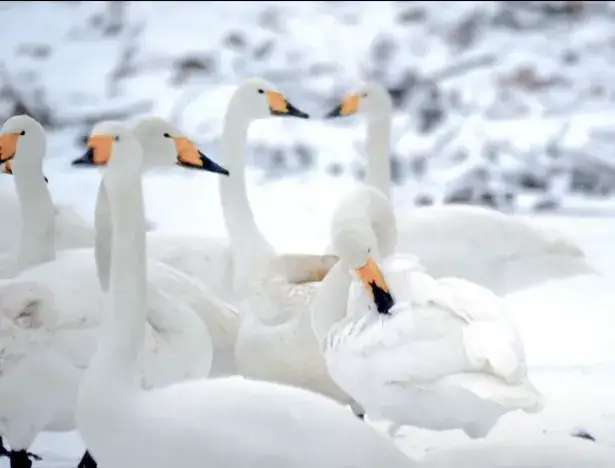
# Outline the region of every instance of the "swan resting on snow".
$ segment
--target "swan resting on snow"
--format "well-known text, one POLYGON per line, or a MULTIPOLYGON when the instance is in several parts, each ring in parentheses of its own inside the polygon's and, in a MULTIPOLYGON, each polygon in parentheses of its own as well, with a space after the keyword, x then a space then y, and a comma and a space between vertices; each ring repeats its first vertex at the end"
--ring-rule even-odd
POLYGON ((140 171, 140 146, 128 132, 118 131, 112 144, 117 157, 111 159, 104 180, 110 205, 113 235, 109 287, 105 302, 106 321, 98 348, 81 382, 77 411, 78 428, 93 456, 104 467, 133 467, 166 468, 177 464, 185 468, 228 466, 236 468, 337 468, 344 466, 359 468, 382 466, 397 468, 413 466, 412 462, 399 452, 391 442, 352 416, 342 407, 327 398, 299 389, 266 382, 252 381, 237 377, 185 382, 154 390, 143 390, 138 383, 138 360, 144 341, 146 278, 146 258, 143 204, 140 184, 135 188, 134 178, 140 171))
MULTIPOLYGON (((410 253, 418 257, 428 273, 435 277, 460 277, 481 285, 498 294, 506 294, 553 279, 570 277, 594 272, 580 248, 557 232, 536 227, 513 217, 491 209, 466 205, 445 205, 419 208, 396 215, 399 235, 398 252, 410 253)), ((368 185, 375 188, 390 197, 391 176, 390 172, 391 132, 393 109, 390 95, 382 85, 375 83, 367 83, 357 91, 348 95, 328 116, 333 118, 360 115, 366 119, 366 151, 367 161, 366 180, 368 185)))
MULTIPOLYGON (((56 257, 24 270, 12 279, 0 282, 0 412, 0 432, 12 449, 9 453, 12 468, 29 468, 31 463, 26 450, 41 430, 64 431, 75 427, 75 408, 79 381, 95 350, 104 314, 104 295, 100 287, 92 249, 73 249, 51 254, 56 257)), ((147 304, 148 319, 145 334, 145 348, 139 364, 139 384, 147 388, 166 385, 174 381, 208 375, 212 359, 212 340, 206 324, 209 317, 224 317, 236 313, 186 276, 164 265, 150 261, 147 304)), ((14 177, 20 177, 21 160, 32 156, 23 150, 33 147, 32 141, 44 138, 43 128, 30 117, 18 116, 7 120, 1 132, 19 134, 13 157, 14 177)), ((131 182, 138 187, 139 173, 131 182)), ((107 390, 103 384, 100 394, 107 390)))
POLYGON ((396 234, 392 207, 385 197, 376 189, 366 188, 351 193, 336 208, 332 225, 333 247, 341 259, 324 280, 313 308, 313 327, 320 341, 330 374, 339 385, 366 410, 368 416, 387 419, 401 425, 412 425, 433 430, 462 429, 471 437, 484 437, 503 413, 518 409, 532 412, 541 409, 541 396, 528 380, 522 343, 500 299, 489 291, 464 279, 444 278, 437 280, 425 273, 414 257, 394 254, 396 234))

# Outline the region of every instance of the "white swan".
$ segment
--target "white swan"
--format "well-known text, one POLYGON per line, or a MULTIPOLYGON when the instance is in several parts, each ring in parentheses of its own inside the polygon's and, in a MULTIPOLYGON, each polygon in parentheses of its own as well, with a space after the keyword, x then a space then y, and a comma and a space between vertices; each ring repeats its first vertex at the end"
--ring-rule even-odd
POLYGON ((313 310, 314 332, 319 336, 330 373, 334 380, 365 409, 367 415, 384 418, 399 424, 408 424, 435 430, 462 428, 470 437, 483 437, 504 413, 513 410, 537 411, 541 406, 541 397, 528 380, 522 343, 514 327, 507 317, 503 303, 490 291, 463 279, 447 278, 436 280, 424 273, 414 259, 394 255, 380 261, 380 254, 389 255, 396 239, 392 206, 378 190, 366 188, 350 194, 337 206, 332 225, 333 246, 341 259, 324 280, 313 310))
MULTIPOLYGON (((499 294, 504 294, 551 279, 593 272, 581 250, 575 245, 557 233, 535 227, 508 215, 487 208, 459 205, 415 208, 412 212, 397 215, 399 235, 398 251, 416 254, 429 273, 435 277, 452 276, 464 278, 482 285, 499 294)), ((390 149, 392 110, 392 102, 386 89, 377 83, 369 83, 360 90, 346 97, 328 116, 333 117, 357 114, 364 115, 367 121, 366 148, 367 158, 367 183, 390 197, 390 149)))
POLYGON ((231 466, 235 468, 338 468, 344 466, 356 468, 381 466, 389 468, 414 466, 390 442, 350 415, 340 406, 324 397, 299 389, 234 377, 183 383, 145 392, 137 383, 138 356, 144 339, 146 274, 143 202, 140 189, 132 181, 141 169, 134 158, 139 152, 139 144, 127 133, 120 133, 113 144, 116 155, 104 177, 112 213, 113 235, 110 289, 106 299, 107 320, 102 339, 80 386, 77 415, 78 428, 95 459, 104 467, 130 467, 167 468, 175 464, 186 468, 231 466))
POLYGON ((229 170, 230 176, 220 180, 220 191, 224 217, 231 242, 234 268, 234 287, 239 299, 241 321, 235 349, 238 370, 244 376, 294 385, 316 391, 343 401, 348 399, 330 379, 310 325, 309 304, 317 288, 317 284, 336 259, 332 257, 289 255, 278 255, 257 227, 248 199, 245 181, 245 156, 248 127, 253 120, 278 115, 308 116, 295 108, 271 85, 263 80, 252 79, 239 86, 231 98, 225 118, 222 140, 223 163, 229 170))
MULTIPOLYGON (((234 297, 232 283, 232 271, 233 267, 228 239, 205 236, 171 234, 163 232, 150 231, 147 235, 148 249, 148 257, 164 263, 198 280, 213 290, 223 300, 232 301, 234 297)), ((86 154, 72 163, 78 165, 88 161, 102 166, 108 158, 109 149, 100 143, 97 135, 105 133, 105 129, 112 125, 123 124, 130 128, 139 141, 144 151, 143 168, 145 172, 155 168, 168 161, 169 154, 183 155, 184 159, 199 163, 200 152, 195 144, 167 121, 158 117, 147 117, 128 122, 104 121, 94 125, 89 137, 86 154)), ((104 258, 108 258, 110 245, 110 225, 103 225, 108 218, 106 211, 108 207, 104 204, 98 203, 96 209, 95 223, 97 227, 97 250, 104 258)), ((101 272, 103 277, 108 277, 108 266, 100 259, 96 264, 107 273, 101 272)), ((234 345, 234 334, 229 341, 229 346, 234 345)), ((235 325, 230 327, 236 330, 238 322, 235 318, 235 325)))
POLYGON ((0 278, 8 278, 28 267, 53 259, 55 255, 56 247, 61 248, 85 246, 93 243, 93 231, 74 211, 66 207, 55 207, 50 196, 47 181, 43 173, 42 166, 46 150, 46 142, 44 129, 37 121, 25 115, 9 118, 4 125, 0 141, 0 163, 11 164, 10 171, 14 176, 4 178, 9 186, 13 181, 17 197, 4 193, 0 202, 0 216, 3 220, 3 226, 0 230, 0 249, 4 252, 0 258, 0 278))
MULTIPOLYGON (((223 241, 206 237, 194 236, 180 236, 161 234, 154 231, 147 234, 149 258, 170 266, 190 277, 182 287, 181 281, 173 280, 176 285, 184 289, 174 291, 188 297, 192 306, 199 310, 200 298, 205 290, 209 297, 205 303, 207 313, 203 316, 214 343, 214 361, 212 365, 212 375, 227 375, 235 372, 234 348, 239 326, 239 317, 235 310, 223 304, 222 299, 233 296, 225 292, 233 286, 227 275, 213 273, 230 269, 230 251, 223 241), (195 272, 185 267, 197 264, 200 269, 195 272), (191 292, 194 287, 198 294, 191 292), (210 313, 218 310, 217 314, 210 313)), ((95 125, 88 139, 88 148, 84 155, 72 162, 76 166, 93 166, 104 167, 109 159, 111 148, 107 134, 122 125, 131 129, 144 151, 143 171, 167 166, 175 161, 180 161, 183 165, 216 172, 226 172, 197 150, 195 145, 165 120, 155 117, 146 117, 131 123, 104 121, 95 125)), ((95 253, 98 274, 103 291, 107 289, 110 265, 111 233, 111 221, 108 200, 101 183, 97 199, 95 217, 96 234, 95 253)), ((170 268, 162 268, 162 271, 173 273, 170 268)))
MULTIPOLYGON (((11 280, 0 283, 0 412, 0 436, 5 437, 12 449, 11 458, 21 468, 28 468, 30 463, 25 451, 40 430, 66 430, 74 427, 74 413, 78 382, 94 351, 104 313, 102 293, 91 249, 75 249, 59 252, 56 259, 26 270, 11 280)), ((160 263, 150 261, 147 304, 148 322, 145 352, 142 363, 142 384, 146 387, 161 386, 181 379, 205 376, 209 373, 212 359, 212 341, 205 323, 217 324, 216 318, 236 314, 188 277, 160 263)), ((140 174, 126 173, 123 177, 131 177, 136 191, 139 187, 140 174)), ((104 385, 99 392, 105 393, 104 385)), ((99 136, 111 139, 110 135, 99 136)))

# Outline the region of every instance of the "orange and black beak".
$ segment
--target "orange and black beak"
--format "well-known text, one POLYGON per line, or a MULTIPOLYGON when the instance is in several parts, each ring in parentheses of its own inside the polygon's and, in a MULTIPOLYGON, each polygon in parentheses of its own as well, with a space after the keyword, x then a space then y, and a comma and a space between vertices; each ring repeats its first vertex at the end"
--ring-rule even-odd
POLYGON ((89 166, 105 166, 110 159, 113 140, 113 136, 100 134, 89 137, 87 141, 87 150, 84 155, 72 162, 72 165, 89 166))
POLYGON ((308 114, 300 110, 287 101, 285 97, 280 93, 272 91, 267 91, 266 94, 267 100, 269 105, 270 113, 275 116, 292 116, 306 119, 310 117, 308 114))
POLYGON ((326 116, 327 118, 344 117, 349 116, 354 114, 358 111, 360 103, 360 96, 357 94, 351 94, 342 100, 340 104, 337 106, 330 112, 326 116))
POLYGON ((356 270, 359 277, 367 290, 371 294, 379 314, 390 314, 390 310, 393 306, 396 303, 390 293, 389 289, 379 268, 375 261, 370 258, 369 257, 367 263, 362 267, 356 270))
POLYGON ((20 133, 5 133, 0 135, 0 164, 5 163, 13 159, 16 153, 17 143, 20 133))
POLYGON ((201 152, 192 141, 184 137, 173 137, 166 133, 164 137, 173 138, 177 152, 177 164, 181 166, 221 174, 228 176, 230 172, 216 163, 201 152))

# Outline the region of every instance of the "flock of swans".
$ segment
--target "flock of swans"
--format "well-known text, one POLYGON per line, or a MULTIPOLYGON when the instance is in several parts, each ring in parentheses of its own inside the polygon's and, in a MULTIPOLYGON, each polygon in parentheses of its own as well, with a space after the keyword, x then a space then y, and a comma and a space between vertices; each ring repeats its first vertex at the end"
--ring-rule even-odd
POLYGON ((393 426, 410 425, 436 430, 461 429, 471 437, 485 436, 503 413, 519 409, 529 412, 540 410, 543 398, 527 377, 523 346, 499 296, 548 279, 591 272, 582 251, 565 239, 489 209, 465 206, 424 207, 407 213, 394 212, 390 200, 389 148, 392 107, 387 91, 373 82, 345 98, 327 117, 362 115, 367 121, 367 182, 340 199, 331 220, 329 248, 322 255, 282 254, 266 240, 255 221, 249 202, 244 173, 248 129, 252 121, 273 116, 309 117, 294 106, 270 83, 255 78, 240 85, 230 100, 223 127, 221 166, 209 159, 180 131, 158 117, 125 122, 105 121, 93 127, 84 155, 72 165, 102 167, 93 230, 69 210, 53 204, 42 169, 46 149, 44 128, 29 116, 12 116, 0 130, 0 162, 13 177, 16 197, 4 197, 0 206, 18 205, 13 219, 5 219, 0 235, 0 412, 0 435, 8 446, 0 449, 14 468, 30 468, 34 456, 27 451, 39 432, 78 430, 88 450, 79 466, 167 468, 177 463, 186 468, 227 466, 280 468, 401 467, 416 466, 388 438, 362 421, 363 417, 388 419, 393 426), (170 236, 147 230, 141 181, 144 170, 177 166, 217 173, 228 240, 201 236, 170 236))

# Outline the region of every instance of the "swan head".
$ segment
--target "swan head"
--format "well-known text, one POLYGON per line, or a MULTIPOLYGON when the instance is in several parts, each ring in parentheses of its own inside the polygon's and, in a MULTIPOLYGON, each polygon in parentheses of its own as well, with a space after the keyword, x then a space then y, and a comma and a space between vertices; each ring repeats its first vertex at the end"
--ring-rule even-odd
MULTIPOLYGON (((132 129, 132 133, 140 145, 143 153, 142 170, 154 167, 161 167, 175 164, 191 168, 228 175, 228 171, 210 159, 197 149, 195 144, 164 119, 156 117, 148 117, 139 120, 132 129)), ((117 121, 103 121, 94 126, 87 142, 88 149, 83 156, 73 161, 72 165, 87 166, 105 166, 109 162, 111 154, 112 135, 123 127, 128 131, 127 125, 117 121)))
POLYGON ((20 115, 11 117, 7 120, 0 131, 0 164, 5 163, 4 172, 8 173, 12 173, 14 169, 33 167, 41 167, 46 148, 45 132, 41 124, 34 119, 26 115, 20 115))
POLYGON ((167 121, 158 117, 146 117, 138 121, 133 128, 133 132, 141 144, 144 154, 144 164, 146 169, 150 168, 166 166, 171 162, 190 168, 199 169, 221 174, 229 175, 228 171, 210 159, 198 149, 195 143, 167 121))
POLYGON ((238 107, 238 111, 247 119, 252 120, 267 118, 271 116, 290 116, 302 118, 309 118, 309 115, 292 105, 280 91, 270 83, 260 78, 253 78, 246 81, 237 88, 231 100, 231 107, 238 107))
POLYGON ((87 148, 85 153, 81 157, 74 160, 71 165, 99 166, 103 166, 107 164, 111 155, 111 148, 112 140, 111 135, 120 130, 123 126, 123 122, 110 120, 108 121, 102 121, 95 124, 91 131, 86 143, 87 148))
POLYGON ((374 82, 370 82, 365 84, 355 91, 346 96, 334 109, 327 114, 327 118, 341 117, 345 117, 357 114, 363 115, 370 120, 379 120, 385 118, 389 118, 392 111, 392 100, 386 88, 378 83, 374 82))
POLYGON ((359 221, 346 223, 333 231, 333 245, 335 252, 361 282, 366 292, 375 305, 379 314, 389 314, 395 302, 378 264, 374 259, 378 257, 378 242, 375 233, 363 223, 359 221))
POLYGON ((105 183, 117 186, 121 185, 125 187, 133 185, 135 179, 139 178, 142 170, 143 156, 141 146, 136 138, 131 131, 121 124, 108 124, 105 128, 106 133, 102 134, 97 134, 97 136, 109 150, 109 155, 105 162, 107 168, 105 172, 105 183))

